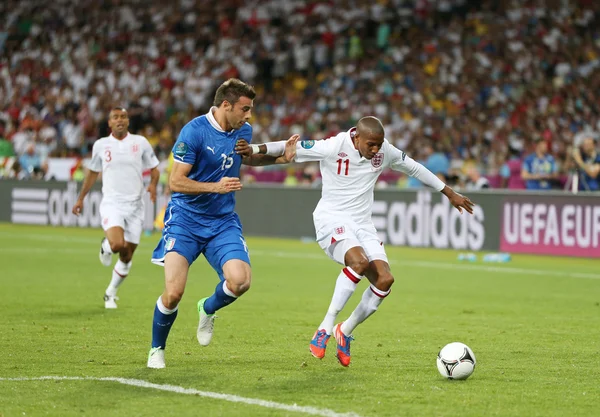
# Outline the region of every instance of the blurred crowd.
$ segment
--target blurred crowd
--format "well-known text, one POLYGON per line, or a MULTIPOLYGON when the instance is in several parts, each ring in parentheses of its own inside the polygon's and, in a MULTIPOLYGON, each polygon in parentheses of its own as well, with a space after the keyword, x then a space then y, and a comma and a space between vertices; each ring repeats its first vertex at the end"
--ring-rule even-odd
MULTIPOLYGON (((57 0, 50 3, 39 0, 4 0, 0 5, 0 176, 24 178, 45 177, 49 157, 86 158, 95 139, 108 135, 107 113, 115 104, 129 108, 130 131, 147 136, 160 159, 166 161, 180 128, 190 119, 209 110, 216 86, 232 76, 254 85, 258 91, 253 121, 256 142, 285 139, 297 132, 305 138, 319 139, 352 127, 362 115, 375 115, 384 122, 387 139, 452 184, 467 188, 505 187, 510 188, 563 189, 577 176, 576 188, 597 187, 597 179, 586 167, 596 164, 600 119, 600 2, 593 0, 521 0, 517 1, 417 0, 176 0, 168 3, 152 0, 57 0)), ((318 169, 310 164, 282 169, 246 169, 245 181, 276 181, 291 185, 319 185, 318 169)), ((379 186, 418 187, 418 183, 392 172, 383 175, 379 186)), ((79 163, 72 172, 77 179, 82 173, 79 163)))

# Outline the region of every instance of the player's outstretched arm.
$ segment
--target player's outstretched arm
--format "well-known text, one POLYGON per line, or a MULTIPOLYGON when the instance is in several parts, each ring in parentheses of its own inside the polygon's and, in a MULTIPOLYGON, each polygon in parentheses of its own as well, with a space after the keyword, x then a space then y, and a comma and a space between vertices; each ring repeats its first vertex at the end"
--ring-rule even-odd
POLYGON ((83 185, 78 198, 72 209, 72 214, 78 215, 82 212, 83 208, 83 203, 84 199, 91 189, 91 188, 98 178, 99 172, 93 171, 88 169, 84 179, 83 185))
POLYGON ((239 140, 236 145, 235 151, 243 157, 242 163, 246 165, 255 166, 260 166, 289 163, 295 155, 296 144, 300 137, 299 135, 293 135, 286 141, 281 141, 255 145, 257 144, 250 145, 244 140, 239 140))
POLYGON ((277 161, 278 157, 268 155, 260 154, 256 154, 242 158, 242 164, 250 166, 262 166, 273 165, 278 163, 277 161))
POLYGON ((451 188, 449 186, 445 185, 441 192, 447 197, 452 205, 462 214, 464 208, 469 214, 473 214, 473 210, 474 204, 469 198, 460 194, 456 192, 451 188))
POLYGON ((180 163, 176 161, 173 166, 172 172, 169 178, 169 186, 172 192, 177 192, 185 194, 190 194, 215 193, 224 194, 241 190, 242 186, 239 178, 223 177, 220 181, 215 183, 199 182, 188 178, 192 165, 184 163, 180 163))
POLYGON ((461 213, 465 210, 472 215, 474 203, 468 198, 454 191, 423 165, 409 157, 403 152, 392 146, 389 147, 392 155, 393 161, 390 167, 395 170, 399 171, 416 178, 426 185, 444 194, 449 200, 452 205, 461 213))

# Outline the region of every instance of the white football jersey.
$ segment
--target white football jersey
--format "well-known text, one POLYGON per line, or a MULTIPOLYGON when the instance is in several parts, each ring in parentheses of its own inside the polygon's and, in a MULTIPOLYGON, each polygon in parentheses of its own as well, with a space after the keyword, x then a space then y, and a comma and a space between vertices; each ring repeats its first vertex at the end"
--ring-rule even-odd
POLYGON ((322 178, 322 196, 313 214, 316 223, 320 219, 340 217, 348 217, 358 224, 370 223, 371 219, 375 185, 378 178, 385 168, 401 171, 420 180, 427 185, 439 191, 443 189, 445 184, 422 165, 414 160, 385 140, 379 152, 370 160, 362 157, 352 141, 357 128, 353 128, 328 139, 314 141, 310 140, 298 142, 295 161, 300 162, 319 161, 322 178))
POLYGON ((144 170, 157 167, 159 163, 148 140, 142 136, 128 133, 126 137, 120 140, 111 135, 97 140, 93 146, 92 157, 88 167, 91 171, 102 172, 102 188, 103 198, 110 201, 123 202, 131 202, 138 201, 143 197, 144 187, 142 176, 144 170))

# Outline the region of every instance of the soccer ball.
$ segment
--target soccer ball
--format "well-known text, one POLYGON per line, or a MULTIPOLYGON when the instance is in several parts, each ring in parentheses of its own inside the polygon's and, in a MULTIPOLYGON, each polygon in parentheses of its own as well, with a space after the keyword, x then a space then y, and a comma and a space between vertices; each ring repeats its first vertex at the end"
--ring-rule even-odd
POLYGON ((451 379, 463 380, 468 378, 473 373, 476 363, 476 359, 472 350, 465 344, 458 342, 454 342, 448 344, 442 348, 437 357, 437 367, 441 375, 446 378, 451 379))

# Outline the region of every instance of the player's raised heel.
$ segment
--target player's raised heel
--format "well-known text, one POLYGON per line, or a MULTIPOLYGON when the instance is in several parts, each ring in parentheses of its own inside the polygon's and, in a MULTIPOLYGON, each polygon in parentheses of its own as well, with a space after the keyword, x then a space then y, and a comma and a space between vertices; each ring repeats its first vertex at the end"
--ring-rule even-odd
POLYGON ((108 252, 104 250, 103 245, 106 238, 102 238, 101 245, 99 255, 100 262, 105 266, 111 266, 112 262, 112 252, 108 252))
POLYGON ((155 369, 162 369, 166 367, 165 360, 165 355, 164 350, 160 347, 155 348, 151 348, 148 357, 147 367, 155 369))
POLYGON ((197 305, 199 316, 199 323, 197 331, 197 339, 200 345, 205 346, 209 345, 211 341, 213 334, 214 326, 215 314, 207 314, 204 309, 204 303, 209 298, 204 298, 199 301, 197 305))
POLYGON ((115 295, 111 295, 105 294, 104 296, 105 308, 108 309, 116 309, 117 307, 116 301, 120 298, 115 295))
POLYGON ((316 358, 321 359, 325 356, 327 344, 329 340, 330 336, 326 332, 324 329, 318 329, 315 333, 309 345, 309 349, 312 355, 316 358))
POLYGON ((341 330, 341 322, 335 326, 333 331, 337 344, 337 352, 336 356, 338 360, 342 366, 346 367, 350 365, 351 358, 350 349, 350 342, 355 339, 351 336, 345 335, 341 330))

